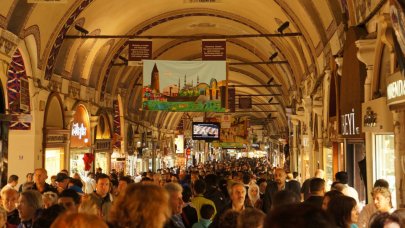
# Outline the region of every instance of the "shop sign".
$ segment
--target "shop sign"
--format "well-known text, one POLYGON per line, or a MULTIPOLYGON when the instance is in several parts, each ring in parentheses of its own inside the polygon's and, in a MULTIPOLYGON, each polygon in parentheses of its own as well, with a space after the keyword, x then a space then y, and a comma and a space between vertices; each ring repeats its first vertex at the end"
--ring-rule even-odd
POLYGON ((405 77, 400 73, 402 72, 397 72, 387 78, 387 85, 388 83, 387 90, 387 102, 388 106, 396 104, 405 103, 405 77))
POLYGON ((70 146, 71 148, 75 148, 90 147, 91 146, 89 117, 88 113, 86 109, 83 105, 78 105, 76 109, 76 111, 73 117, 72 125, 71 126, 70 139, 71 143, 70 146))
POLYGON ((202 60, 226 60, 226 40, 222 39, 204 39, 206 40, 202 40, 202 60))
POLYGON ((83 136, 86 136, 87 128, 83 126, 85 125, 82 123, 73 123, 72 126, 72 130, 71 134, 72 136, 76 136, 80 139, 82 139, 83 136))
POLYGON ((152 41, 150 40, 129 40, 128 43, 128 66, 136 66, 140 65, 142 60, 148 59, 152 59, 152 41))
POLYGON ((46 142, 49 143, 65 143, 67 140, 67 135, 49 135, 49 133, 46 137, 46 142))
POLYGON ((105 140, 97 140, 96 143, 96 148, 94 149, 99 150, 107 151, 112 149, 111 140, 103 141, 105 140))
POLYGON ((356 127, 355 118, 355 116, 354 107, 350 113, 341 115, 341 131, 342 135, 354 135, 359 134, 359 127, 356 127))
POLYGON ((362 104, 362 113, 364 113, 362 121, 363 121, 363 125, 362 132, 371 132, 375 133, 380 132, 394 132, 393 125, 393 115, 386 104, 387 104, 387 97, 380 97, 380 98, 369 101, 362 104))
POLYGON ((183 153, 184 153, 184 135, 177 135, 177 137, 175 139, 175 148, 176 154, 183 153))

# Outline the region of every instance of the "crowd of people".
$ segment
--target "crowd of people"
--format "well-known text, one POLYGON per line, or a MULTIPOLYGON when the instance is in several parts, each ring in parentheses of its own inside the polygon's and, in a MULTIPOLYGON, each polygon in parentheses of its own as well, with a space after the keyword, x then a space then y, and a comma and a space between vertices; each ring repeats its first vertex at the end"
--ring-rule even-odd
POLYGON ((223 228, 232 227, 279 227, 294 228, 298 227, 383 228, 405 227, 405 209, 393 209, 388 182, 382 179, 376 181, 372 193, 372 202, 361 208, 356 190, 348 185, 348 176, 346 172, 338 172, 335 176, 335 181, 329 189, 324 179, 322 170, 317 170, 313 176, 302 183, 298 180, 298 174, 286 172, 283 168, 270 168, 266 159, 241 158, 218 162, 214 161, 182 169, 180 167, 147 172, 134 176, 127 176, 114 170, 108 175, 97 169, 95 173, 89 173, 84 177, 78 174, 70 176, 66 170, 62 170, 47 183, 48 175, 46 170, 42 168, 37 169, 32 173, 27 174, 26 181, 17 188, 19 178, 15 175, 10 175, 8 184, 1 189, 0 227, 38 228, 91 227, 129 228, 136 227, 194 228, 219 227, 223 228))

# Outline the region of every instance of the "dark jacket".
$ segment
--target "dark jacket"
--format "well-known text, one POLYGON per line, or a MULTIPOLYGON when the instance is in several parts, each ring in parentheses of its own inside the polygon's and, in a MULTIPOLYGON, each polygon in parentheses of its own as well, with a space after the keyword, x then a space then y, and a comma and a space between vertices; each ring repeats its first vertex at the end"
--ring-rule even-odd
MULTIPOLYGON (((270 181, 267 186, 266 188, 264 197, 263 202, 263 211, 266 213, 270 211, 272 203, 272 198, 274 195, 274 194, 278 192, 278 187, 276 182, 272 181, 270 181)), ((290 182, 286 182, 285 184, 285 188, 282 190, 287 190, 296 193, 298 197, 300 194, 300 187, 295 184, 297 183, 290 182)))
POLYGON ((198 218, 196 209, 190 206, 190 205, 186 205, 188 206, 183 207, 181 217, 184 224, 186 228, 191 228, 193 224, 198 222, 198 218))
MULTIPOLYGON (((46 183, 45 182, 45 187, 43 191, 39 193, 41 193, 41 194, 45 192, 52 191, 50 192, 54 192, 58 194, 57 189, 50 185, 46 183)), ((39 191, 36 184, 34 182, 34 185, 29 189, 31 190, 35 190, 39 191)))
POLYGON ((17 209, 14 210, 10 213, 7 214, 7 227, 13 227, 13 224, 16 228, 21 222, 21 221, 19 217, 19 214, 17 209))
POLYGON ((304 203, 312 205, 317 208, 320 209, 322 209, 323 198, 325 197, 319 196, 311 196, 305 200, 304 203))
POLYGON ((214 187, 207 187, 207 189, 205 193, 204 192, 204 197, 214 202, 216 210, 218 211, 222 209, 225 206, 226 202, 225 197, 220 190, 214 187))
POLYGON ((164 226, 164 228, 185 228, 184 223, 183 223, 181 218, 180 215, 173 215, 175 216, 171 216, 164 226))

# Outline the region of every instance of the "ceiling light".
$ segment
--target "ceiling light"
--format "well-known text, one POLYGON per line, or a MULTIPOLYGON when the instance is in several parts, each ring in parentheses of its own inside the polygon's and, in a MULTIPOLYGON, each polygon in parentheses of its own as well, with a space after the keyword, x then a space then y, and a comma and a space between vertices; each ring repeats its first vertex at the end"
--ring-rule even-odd
POLYGON ((278 56, 278 52, 274 52, 269 58, 269 61, 273 62, 274 59, 278 56))
POLYGON ((274 80, 274 78, 270 78, 270 79, 267 83, 268 85, 272 83, 274 80))
POLYGON ((280 33, 283 34, 284 30, 288 28, 289 26, 289 22, 287 21, 285 22, 279 26, 280 27, 276 30, 280 33))
POLYGON ((79 25, 76 24, 74 27, 75 27, 75 29, 81 33, 83 34, 81 35, 86 35, 90 32, 79 25))
POLYGON ((268 103, 271 103, 273 101, 274 97, 271 97, 268 101, 268 103))

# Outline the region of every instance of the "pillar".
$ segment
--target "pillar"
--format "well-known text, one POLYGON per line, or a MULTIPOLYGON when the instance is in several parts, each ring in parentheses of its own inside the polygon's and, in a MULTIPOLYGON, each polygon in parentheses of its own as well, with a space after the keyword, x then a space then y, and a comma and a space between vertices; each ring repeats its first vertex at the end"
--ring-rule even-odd
POLYGON ((305 123, 307 126, 307 130, 306 134, 308 139, 307 145, 304 149, 305 159, 307 161, 306 165, 308 165, 308 169, 305 170, 304 177, 308 178, 314 173, 316 165, 314 164, 316 163, 315 156, 313 149, 313 140, 312 135, 313 129, 312 131, 313 123, 313 105, 312 98, 308 96, 308 97, 302 99, 305 112, 304 117, 305 115, 305 123))
MULTIPOLYGON (((371 83, 373 79, 374 73, 374 63, 375 55, 376 39, 368 39, 366 40, 357 40, 355 45, 359 48, 357 55, 358 59, 366 65, 367 74, 364 86, 364 102, 372 100, 372 94, 373 92, 371 87, 371 83)), ((372 132, 365 132, 365 137, 366 159, 367 183, 367 189, 369 193, 372 189, 374 180, 373 177, 373 160, 372 132)))
POLYGON ((396 193, 397 205, 393 205, 394 207, 401 208, 405 207, 405 140, 404 142, 405 134, 405 115, 404 111, 393 111, 394 130, 395 136, 394 135, 395 145, 395 177, 396 187, 395 185, 396 193))

